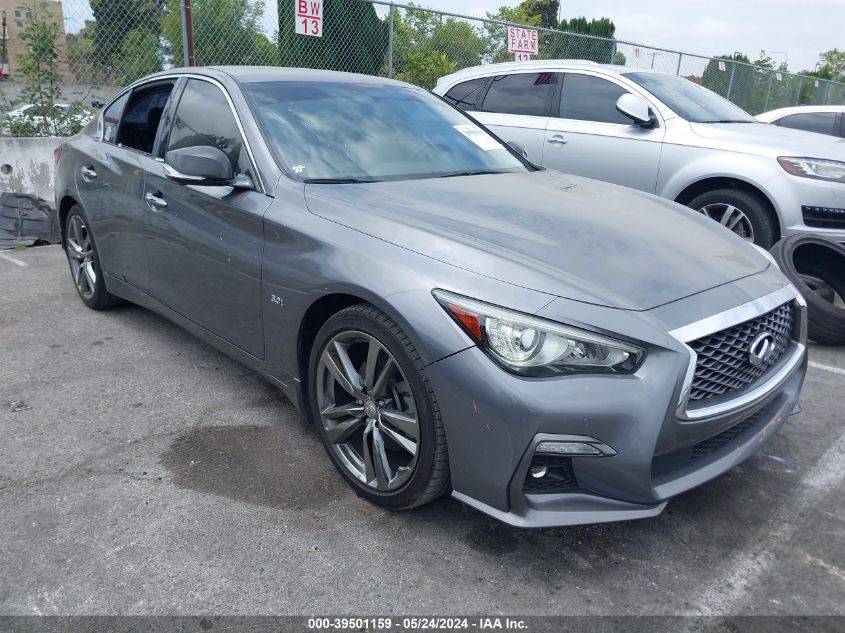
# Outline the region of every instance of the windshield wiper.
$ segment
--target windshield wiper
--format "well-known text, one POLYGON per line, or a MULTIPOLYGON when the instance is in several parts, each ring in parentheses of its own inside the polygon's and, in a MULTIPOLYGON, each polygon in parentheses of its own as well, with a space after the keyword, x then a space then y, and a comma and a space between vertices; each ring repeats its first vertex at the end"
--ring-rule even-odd
POLYGON ((756 123, 756 120, 737 120, 725 119, 723 120, 713 120, 701 121, 701 123, 756 123))
POLYGON ((375 179, 349 178, 312 178, 304 179, 303 182, 307 184, 347 184, 368 183, 379 182, 375 179))
POLYGON ((495 170, 477 170, 475 171, 466 171, 450 173, 445 174, 437 176, 437 178, 446 178, 464 176, 484 175, 491 174, 496 174, 509 173, 495 170))

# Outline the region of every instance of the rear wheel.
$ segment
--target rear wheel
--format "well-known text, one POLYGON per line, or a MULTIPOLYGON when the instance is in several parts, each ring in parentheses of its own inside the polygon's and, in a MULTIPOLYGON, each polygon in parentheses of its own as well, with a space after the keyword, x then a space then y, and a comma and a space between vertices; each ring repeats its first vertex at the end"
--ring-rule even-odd
POLYGON ((396 324, 376 308, 364 303, 343 310, 331 317, 318 333, 312 352, 309 370, 309 392, 311 412, 327 451, 338 470, 359 495, 379 505, 396 509, 410 508, 427 503, 448 491, 450 483, 445 435, 434 393, 423 371, 421 360, 413 345, 396 324))
POLYGON ((689 207, 718 222, 744 239, 755 243, 768 249, 779 237, 779 229, 766 206, 759 196, 739 189, 718 189, 701 194, 688 203, 689 207))
POLYGON ((106 289, 93 237, 89 229, 89 223, 81 208, 75 205, 68 212, 65 229, 65 249, 73 281, 80 298, 89 308, 97 310, 104 309, 122 303, 120 299, 109 293, 106 289))

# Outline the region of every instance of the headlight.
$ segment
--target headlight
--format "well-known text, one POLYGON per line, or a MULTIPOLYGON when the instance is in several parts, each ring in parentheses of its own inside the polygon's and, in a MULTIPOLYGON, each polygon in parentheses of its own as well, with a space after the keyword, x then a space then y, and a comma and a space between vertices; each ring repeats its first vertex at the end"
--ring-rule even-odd
POLYGON ((591 332, 513 311, 442 290, 434 290, 433 294, 440 304, 484 351, 505 368, 515 373, 530 376, 548 376, 572 373, 596 373, 629 374, 636 370, 645 356, 645 349, 591 332))
POLYGON ((828 181, 845 183, 845 162, 821 159, 809 158, 787 157, 779 157, 777 160, 784 170, 793 175, 803 177, 828 181))

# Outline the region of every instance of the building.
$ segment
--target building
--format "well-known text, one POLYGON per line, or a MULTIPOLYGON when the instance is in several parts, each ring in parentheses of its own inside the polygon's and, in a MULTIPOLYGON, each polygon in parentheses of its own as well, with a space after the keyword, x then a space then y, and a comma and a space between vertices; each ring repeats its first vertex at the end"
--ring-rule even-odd
MULTIPOLYGON (((0 0, 0 12, 5 13, 6 27, 5 39, 0 31, 0 56, 3 56, 5 50, 5 59, 0 59, 2 63, 8 65, 3 67, 4 74, 8 73, 13 79, 19 67, 18 60, 19 56, 26 50, 26 44, 21 38, 21 34, 26 27, 27 21, 31 19, 31 9, 32 3, 26 0, 0 0)), ((39 0, 39 4, 48 12, 50 20, 59 26, 59 35, 57 43, 61 62, 60 73, 66 76, 66 41, 64 23, 64 16, 61 2, 56 0, 39 0)))

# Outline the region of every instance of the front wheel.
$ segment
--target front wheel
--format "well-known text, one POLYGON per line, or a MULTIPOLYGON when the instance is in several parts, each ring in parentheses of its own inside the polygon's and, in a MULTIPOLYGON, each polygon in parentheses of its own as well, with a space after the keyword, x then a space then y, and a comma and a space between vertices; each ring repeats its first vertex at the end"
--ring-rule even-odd
POLYGON ((309 396, 311 413, 327 451, 335 466, 358 494, 376 504, 393 509, 406 509, 424 504, 448 492, 450 483, 445 435, 434 393, 424 373, 420 357, 410 340, 393 321, 373 306, 360 304, 345 309, 332 316, 320 330, 313 347, 309 367, 309 396))
POLYGON ((688 206, 722 225, 744 239, 767 249, 779 238, 779 228, 763 202, 757 195, 738 189, 718 189, 701 194, 689 202, 688 206))
POLYGON ((120 299, 109 293, 106 289, 95 243, 89 227, 89 223, 82 210, 79 206, 73 206, 68 213, 65 228, 65 249, 73 281, 80 299, 91 309, 100 310, 122 303, 120 299))

